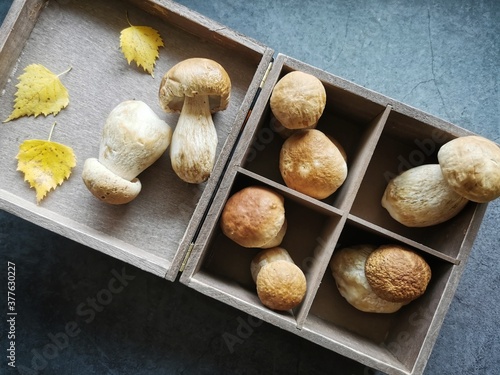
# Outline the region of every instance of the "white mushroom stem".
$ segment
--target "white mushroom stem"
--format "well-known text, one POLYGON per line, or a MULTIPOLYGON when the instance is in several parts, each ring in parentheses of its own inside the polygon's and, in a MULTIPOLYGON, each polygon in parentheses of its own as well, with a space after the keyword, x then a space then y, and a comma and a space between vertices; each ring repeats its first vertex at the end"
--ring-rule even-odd
POLYGON ((176 174, 183 180, 189 183, 202 183, 208 179, 212 171, 214 165, 218 140, 210 109, 208 96, 204 95, 196 95, 193 97, 185 97, 183 107, 177 124, 172 136, 170 155, 172 166, 176 174))

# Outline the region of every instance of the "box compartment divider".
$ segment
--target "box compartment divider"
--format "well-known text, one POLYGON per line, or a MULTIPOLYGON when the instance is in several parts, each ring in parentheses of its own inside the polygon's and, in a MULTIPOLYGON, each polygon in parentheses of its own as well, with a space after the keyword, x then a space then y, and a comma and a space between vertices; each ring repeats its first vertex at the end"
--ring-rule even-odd
POLYGON ((374 224, 356 216, 351 214, 348 215, 348 220, 359 225, 363 227, 367 230, 375 232, 390 238, 394 239, 394 241, 403 243, 409 246, 417 249, 448 262, 454 264, 459 264, 460 260, 456 259, 456 258, 443 253, 437 250, 424 245, 418 242, 374 224))
POLYGON ((343 185, 339 194, 335 201, 340 201, 339 207, 344 210, 349 211, 354 201, 374 151, 377 145, 378 141, 392 108, 388 105, 383 112, 378 115, 375 119, 371 121, 367 129, 362 136, 359 146, 353 161, 349 163, 350 165, 347 178, 343 185))

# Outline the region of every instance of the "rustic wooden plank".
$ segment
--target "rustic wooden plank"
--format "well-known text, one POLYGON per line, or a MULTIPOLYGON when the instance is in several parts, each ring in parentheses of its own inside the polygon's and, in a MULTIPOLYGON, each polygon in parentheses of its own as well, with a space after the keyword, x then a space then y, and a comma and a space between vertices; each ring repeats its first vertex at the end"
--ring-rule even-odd
POLYGON ((170 267, 169 261, 145 251, 141 248, 129 244, 104 232, 83 225, 77 221, 33 203, 26 203, 23 199, 12 193, 1 189, 0 209, 20 217, 39 226, 94 249, 98 250, 110 256, 129 263, 158 276, 163 277, 170 267))
POLYGON ((36 22, 46 0, 14 0, 9 11, 0 28, 0 88, 4 87, 9 77, 9 73, 16 64, 16 62, 24 46, 25 42, 32 30, 36 22))

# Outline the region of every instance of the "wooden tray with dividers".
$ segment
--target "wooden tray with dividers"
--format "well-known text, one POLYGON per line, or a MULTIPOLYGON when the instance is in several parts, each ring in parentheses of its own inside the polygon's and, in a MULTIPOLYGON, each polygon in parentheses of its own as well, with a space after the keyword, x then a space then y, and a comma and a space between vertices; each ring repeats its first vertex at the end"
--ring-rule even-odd
POLYGON ((15 168, 15 157, 20 142, 25 139, 45 137, 53 118, 22 118, 2 126, 0 139, 2 154, 0 192, 0 208, 41 226, 171 281, 179 277, 181 283, 247 313, 366 365, 390 374, 411 375, 422 374, 453 296, 487 205, 471 203, 452 220, 431 228, 407 228, 393 220, 379 203, 388 180, 408 165, 434 163, 440 146, 451 139, 472 134, 461 128, 289 57, 237 33, 171 1, 67 1, 15 0, 0 34, 0 75, 2 94, 0 117, 5 118, 11 113, 17 75, 30 63, 40 63, 54 71, 73 70, 62 79, 70 93, 70 105, 57 116, 56 140, 74 148, 78 163, 71 178, 37 205, 32 191, 15 168), (139 176, 144 188, 137 200, 123 206, 106 205, 91 196, 80 178, 84 159, 97 156, 101 128, 109 111, 122 101, 133 98, 143 100, 169 123, 175 124, 178 115, 162 113, 158 100, 158 90, 162 74, 176 63, 190 57, 210 57, 224 66, 233 82, 229 109, 214 116, 219 140, 216 164, 210 179, 201 185, 188 185, 176 177, 166 154, 139 176), (347 179, 340 189, 327 199, 317 200, 288 188, 281 178, 278 166, 279 151, 284 140, 273 128, 269 99, 275 83, 290 71, 302 71, 316 76, 325 86, 328 102, 317 128, 336 138, 346 150, 349 170, 347 179), (264 307, 259 300, 248 267, 256 251, 242 248, 223 235, 220 228, 220 216, 228 196, 251 184, 270 187, 284 196, 288 230, 282 244, 306 276, 308 287, 304 301, 293 311, 277 312, 264 307), (376 244, 393 243, 403 244, 417 251, 431 266, 433 277, 425 294, 394 314, 368 314, 354 309, 340 296, 328 266, 333 253, 342 246, 364 242, 376 244), (156 65, 154 78, 127 64, 117 46, 120 30, 127 27, 126 13, 138 24, 149 25, 168 37, 156 65))

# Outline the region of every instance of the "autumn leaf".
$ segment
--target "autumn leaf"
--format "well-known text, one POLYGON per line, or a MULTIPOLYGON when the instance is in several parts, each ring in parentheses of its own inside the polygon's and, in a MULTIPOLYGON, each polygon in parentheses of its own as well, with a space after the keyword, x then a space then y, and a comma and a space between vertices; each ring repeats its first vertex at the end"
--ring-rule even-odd
POLYGON ((120 36, 120 46, 124 55, 129 65, 133 61, 147 72, 153 76, 154 66, 159 55, 159 48, 164 46, 163 40, 157 30, 148 26, 132 26, 128 20, 130 26, 122 30, 120 36))
POLYGON ((16 157, 18 164, 17 170, 24 173, 24 180, 29 182, 31 188, 36 189, 36 195, 37 205, 45 197, 48 192, 64 182, 64 180, 69 178, 72 168, 76 166, 76 158, 72 149, 65 145, 51 141, 52 129, 48 141, 34 139, 25 141, 20 145, 18 154, 16 157))
POLYGON ((41 114, 46 115, 51 114, 56 115, 69 104, 69 98, 68 91, 59 79, 59 76, 71 70, 71 68, 60 74, 58 76, 42 65, 38 64, 31 64, 24 69, 24 73, 18 77, 19 83, 15 86, 18 88, 13 111, 9 117, 3 121, 4 123, 23 116, 30 116, 32 115, 36 117, 41 114))

